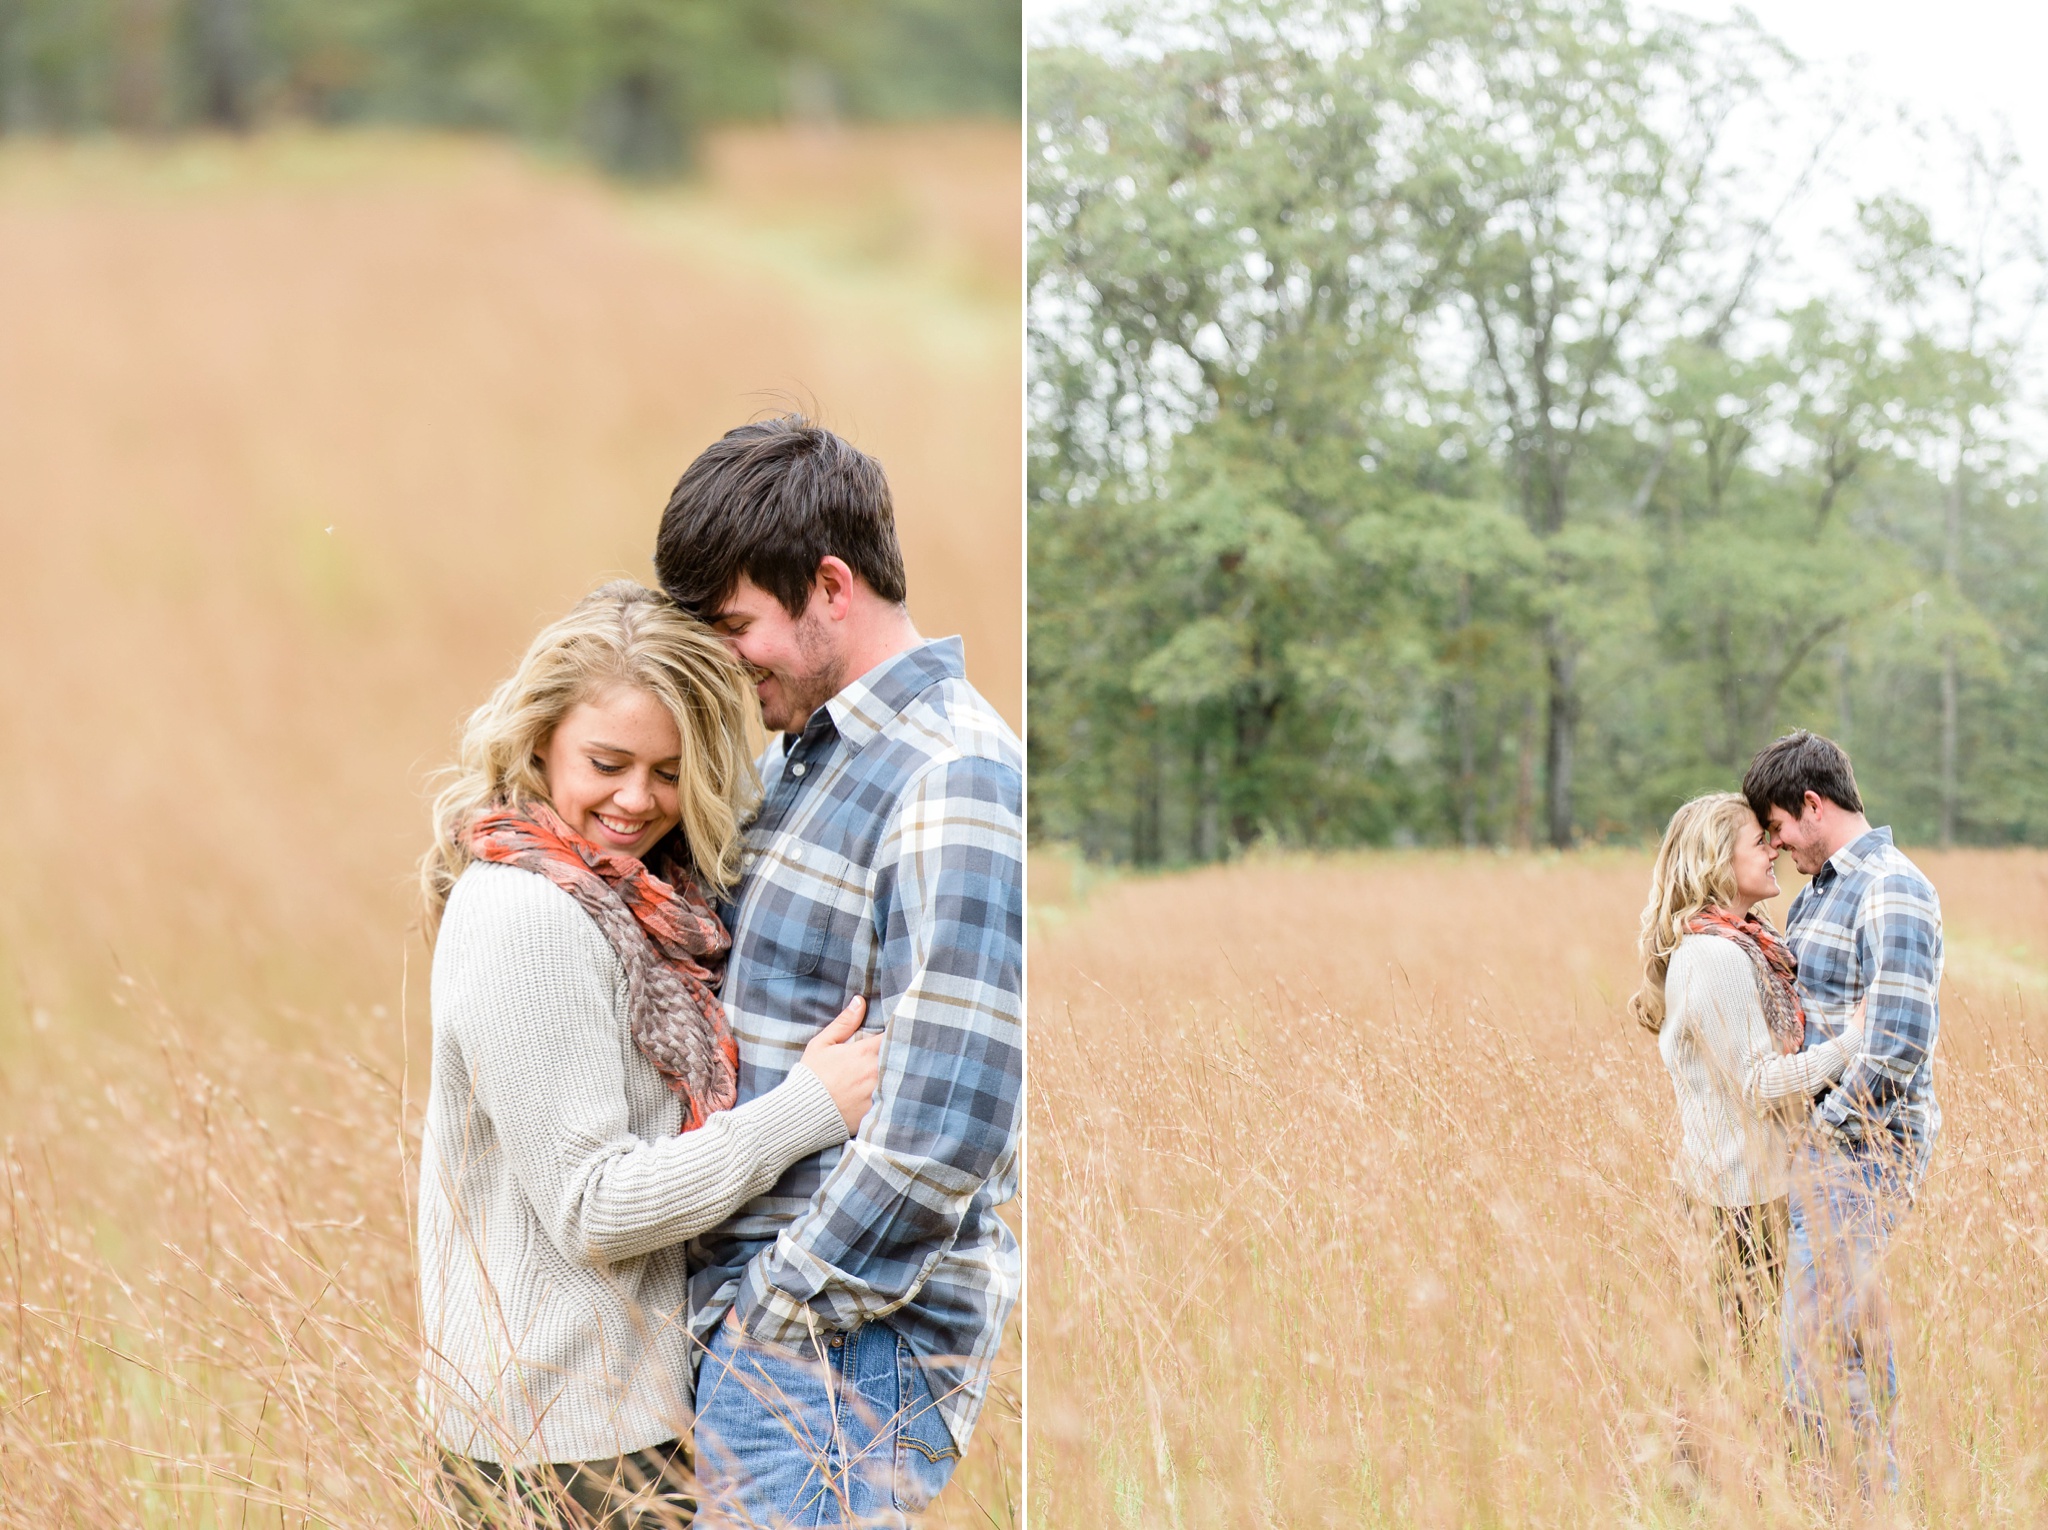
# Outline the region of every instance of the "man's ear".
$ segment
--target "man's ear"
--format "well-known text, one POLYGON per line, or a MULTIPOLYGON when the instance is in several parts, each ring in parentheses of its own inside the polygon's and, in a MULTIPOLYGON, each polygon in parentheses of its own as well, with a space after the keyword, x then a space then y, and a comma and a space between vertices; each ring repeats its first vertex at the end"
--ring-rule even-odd
POLYGON ((1813 819, 1817 821, 1823 814, 1827 805, 1826 800, 1813 791, 1807 790, 1803 795, 1800 817, 1804 819, 1813 819))
POLYGON ((814 589, 824 600, 826 618, 833 620, 844 620, 851 610, 855 577, 849 565, 837 556, 827 555, 820 560, 814 580, 814 589))

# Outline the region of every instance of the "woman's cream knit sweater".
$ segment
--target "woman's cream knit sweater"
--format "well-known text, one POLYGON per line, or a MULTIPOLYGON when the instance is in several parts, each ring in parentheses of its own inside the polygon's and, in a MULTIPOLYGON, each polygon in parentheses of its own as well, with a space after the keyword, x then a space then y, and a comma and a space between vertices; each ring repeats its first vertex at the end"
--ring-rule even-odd
POLYGON ((1768 1031, 1754 963, 1735 941, 1713 935, 1688 935, 1672 954, 1665 978, 1666 1015, 1659 1034, 1659 1051, 1673 1078, 1683 1134, 1673 1176, 1688 1193, 1709 1204, 1734 1207, 1766 1203, 1786 1194, 1789 1165, 1788 1125, 1799 1120, 1819 1087, 1839 1077, 1861 1041, 1856 1030, 1797 1053, 1781 1054, 1768 1031))
POLYGON ((771 1186, 790 1163, 845 1139, 845 1126, 823 1082, 800 1065, 775 1089, 678 1136, 682 1107, 630 1036, 625 972, 598 928, 564 891, 525 869, 478 862, 457 881, 439 929, 432 972, 433 1064, 421 1159, 419 1246, 424 1349, 421 1396, 445 1449, 489 1461, 522 1464, 608 1459, 684 1436, 690 1425, 691 1360, 682 1243, 771 1186))

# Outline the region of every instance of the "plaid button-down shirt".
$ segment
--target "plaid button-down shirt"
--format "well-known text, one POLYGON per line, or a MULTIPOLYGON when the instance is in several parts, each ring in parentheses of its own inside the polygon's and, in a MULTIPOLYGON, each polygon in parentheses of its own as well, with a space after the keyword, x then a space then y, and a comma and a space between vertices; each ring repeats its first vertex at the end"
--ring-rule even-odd
POLYGON ((784 1078, 804 1046, 857 993, 869 997, 868 1025, 885 1028, 878 1099, 854 1140, 794 1164, 776 1185, 691 1247, 693 1328, 707 1342, 730 1306, 749 1335, 784 1345, 884 1318, 918 1353, 952 1434, 963 1450, 981 1406, 994 1353, 1021 1286, 1018 1242, 994 1210, 1015 1195, 1022 1073, 1022 750, 1015 735, 965 679, 960 641, 946 638, 900 654, 845 689, 763 759, 764 802, 747 836, 743 877, 725 914, 735 942, 722 996, 741 1050, 740 1100, 763 1094, 784 1078))
POLYGON ((1798 962, 1798 984, 1808 1000, 1808 1041, 1840 1035, 1857 1002, 1867 996, 1864 1043, 1837 1085, 1818 1098, 1812 1122, 1824 1135, 1852 1144, 1865 1141, 1866 1129, 1883 1131, 1907 1150, 1909 1161, 1925 1164, 1942 1120, 1933 1089, 1932 1058, 1939 1031, 1939 986, 1944 962, 1940 902, 1929 880, 1894 845, 1890 828, 1875 828, 1837 851, 1795 898, 1787 914, 1786 939, 1798 962))

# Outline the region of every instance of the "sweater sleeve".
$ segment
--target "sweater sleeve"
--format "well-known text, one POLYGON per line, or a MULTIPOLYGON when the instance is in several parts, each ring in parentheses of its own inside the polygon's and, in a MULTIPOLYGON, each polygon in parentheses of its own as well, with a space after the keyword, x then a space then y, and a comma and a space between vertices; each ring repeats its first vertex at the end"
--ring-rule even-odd
POLYGON ((565 1258, 587 1266, 612 1263, 696 1236, 772 1185, 789 1163, 846 1140, 845 1125, 822 1080, 799 1064, 777 1088, 731 1110, 715 1114, 696 1130, 652 1142, 630 1133, 617 1005, 617 961, 598 928, 566 894, 533 874, 506 867, 452 902, 439 940, 457 943, 436 982, 437 1024, 445 1016, 459 1042, 477 1105, 491 1120, 518 1185, 546 1233, 565 1258))
POLYGON ((1736 943, 1710 935, 1687 938, 1673 955, 1667 973, 1667 1012, 1688 1017, 1698 1030, 1708 1056, 1727 1078, 1737 1084, 1747 1105, 1759 1111, 1780 1100, 1811 1097, 1821 1086, 1841 1076, 1857 1039, 1850 1034, 1792 1054, 1781 1053, 1770 1034, 1753 964, 1736 943))

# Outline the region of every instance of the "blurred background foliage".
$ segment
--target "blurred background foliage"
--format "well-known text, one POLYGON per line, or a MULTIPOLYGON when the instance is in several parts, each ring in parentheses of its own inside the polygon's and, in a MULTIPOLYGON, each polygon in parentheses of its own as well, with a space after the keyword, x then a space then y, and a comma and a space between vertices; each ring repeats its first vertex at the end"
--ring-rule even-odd
POLYGON ((1851 749, 1873 814, 1910 840, 2048 843, 2048 549, 2031 336, 2047 268, 2032 198, 2016 160, 1951 134, 1938 149, 1953 229, 1901 192, 1838 197, 1836 226, 1813 222, 1831 155, 1856 128, 1848 112, 1780 113, 1781 102, 1819 99, 1794 59, 1751 22, 1719 26, 1596 0, 1389 4, 1195 0, 1168 17, 1128 10, 1032 49, 1029 126, 1030 700, 1034 834, 1142 865, 1214 860, 1259 842, 1507 845, 1641 837, 1696 791, 1733 786, 1755 748, 1796 724, 1827 732, 1851 749))
POLYGON ((70 133, 111 128, 149 134, 202 126, 235 130, 285 118, 332 124, 375 122, 492 130, 581 147, 615 172, 655 177, 688 169, 696 131, 709 124, 770 118, 888 120, 985 115, 1014 118, 1020 107, 1020 0, 0 0, 0 132, 70 133))

